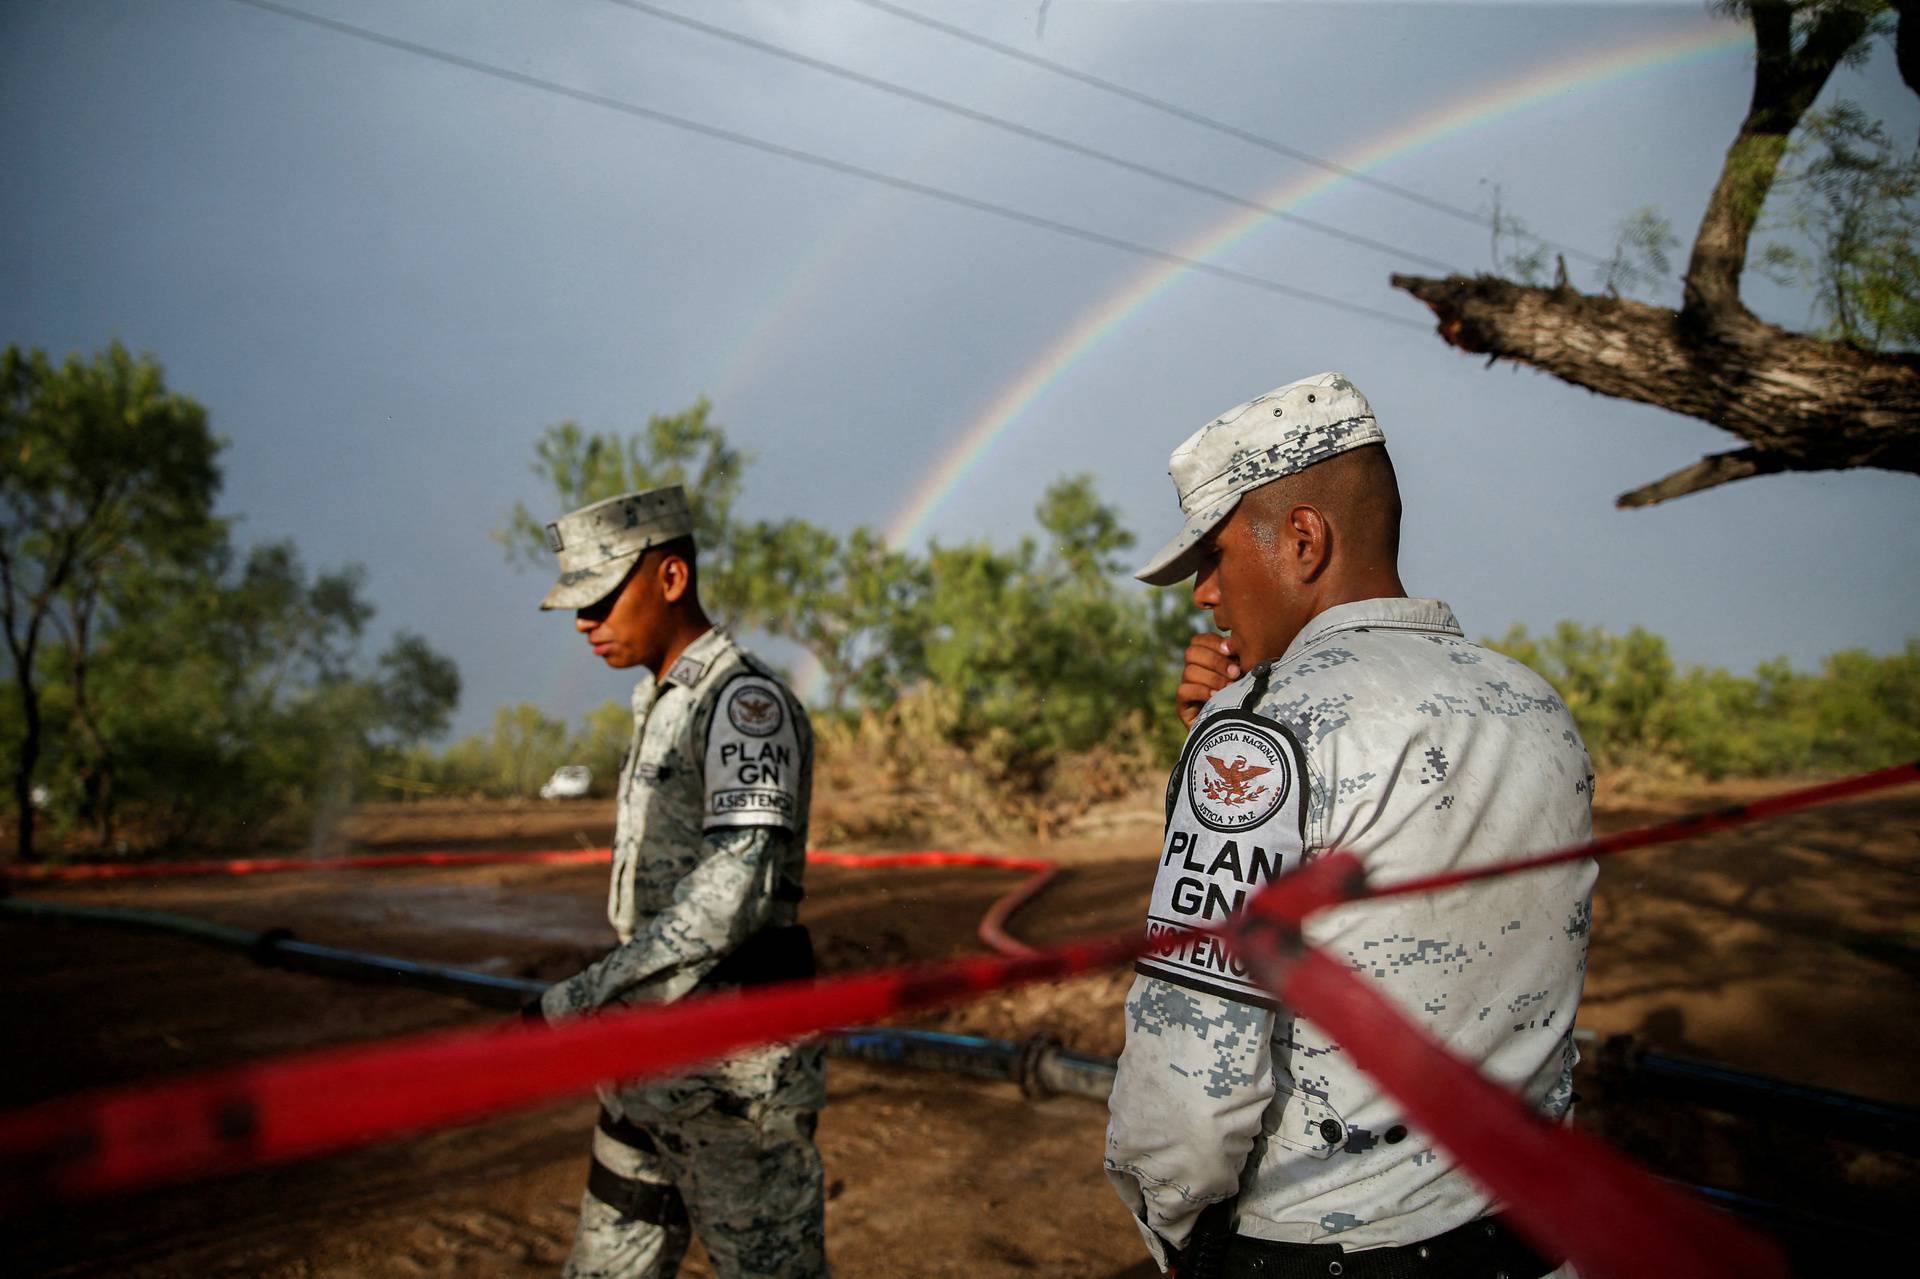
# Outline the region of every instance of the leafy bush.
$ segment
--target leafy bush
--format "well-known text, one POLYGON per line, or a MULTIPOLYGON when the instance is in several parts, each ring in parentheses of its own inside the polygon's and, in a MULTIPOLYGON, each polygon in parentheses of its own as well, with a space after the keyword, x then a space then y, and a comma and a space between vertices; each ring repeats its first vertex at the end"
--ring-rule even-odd
POLYGON ((41 351, 8 347, 0 361, 0 552, 5 640, 11 667, 0 737, 17 852, 30 857, 37 828, 93 846, 194 845, 290 834, 309 821, 315 838, 379 766, 409 744, 442 731, 460 692, 457 668, 418 637, 403 634, 373 662, 362 654, 362 634, 371 616, 357 568, 309 574, 290 543, 236 548, 228 520, 212 514, 220 485, 219 442, 198 403, 168 390, 159 364, 115 346, 56 364, 41 351))
POLYGON ((1536 639, 1518 625, 1490 645, 1529 664, 1556 686, 1579 722, 1590 750, 1602 768, 1666 763, 1709 778, 1847 772, 1881 767, 1920 755, 1920 637, 1909 639, 1902 652, 1881 657, 1854 649, 1827 656, 1818 674, 1797 673, 1784 658, 1761 664, 1750 677, 1702 666, 1677 673, 1663 639, 1636 628, 1621 636, 1563 621, 1548 635, 1536 639))

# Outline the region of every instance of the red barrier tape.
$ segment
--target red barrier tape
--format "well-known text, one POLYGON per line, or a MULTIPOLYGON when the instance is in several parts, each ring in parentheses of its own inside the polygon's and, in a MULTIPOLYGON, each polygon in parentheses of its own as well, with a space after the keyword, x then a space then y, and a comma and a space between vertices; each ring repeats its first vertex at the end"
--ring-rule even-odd
MULTIPOLYGON (((609 861, 611 848, 472 852, 422 852, 360 855, 330 858, 294 857, 158 862, 101 862, 11 866, 0 872, 12 878, 57 881, 136 878, 164 878, 349 869, 377 869, 416 866, 459 866, 522 863, 588 863, 609 861)), ((1034 871, 1054 869, 1054 862, 973 852, 934 850, 899 853, 859 854, 813 849, 807 856, 810 863, 860 868, 911 866, 963 866, 1034 871)))
POLYGON ((611 850, 607 848, 527 851, 475 852, 425 852, 361 855, 331 858, 289 857, 163 862, 108 862, 13 866, 6 869, 5 876, 18 879, 64 881, 240 875, 343 869, 373 869, 415 866, 458 866, 521 863, 587 863, 610 860, 611 850))
POLYGON ((1834 782, 1794 790, 1741 805, 1734 805, 1624 832, 1585 844, 1497 865, 1443 873, 1369 889, 1363 896, 1372 899, 1432 892, 1481 879, 1535 869, 1589 857, 1597 857, 1682 840, 1920 780, 1920 761, 1902 764, 1834 782))
MULTIPOLYGON (((329 1152, 577 1093, 599 1081, 660 1076, 744 1047, 875 1020, 1008 987, 1124 962, 1141 952, 1145 938, 1132 931, 1123 936, 1061 945, 1026 957, 967 960, 610 1012, 553 1027, 464 1030, 291 1056, 172 1081, 58 1099, 0 1116, 0 1208, 17 1211, 38 1203, 127 1190, 329 1152)), ((1426 1131, 1508 1204, 1522 1228, 1551 1253, 1567 1255, 1590 1279, 1621 1279, 1648 1274, 1775 1277, 1786 1273, 1773 1250, 1704 1207, 1677 1195, 1580 1133, 1547 1124, 1445 1049, 1354 974, 1302 944, 1299 925, 1310 912, 1365 897, 1415 891, 1408 883, 1368 890, 1357 858, 1338 852, 1265 887, 1230 926, 1229 941, 1280 997, 1330 1031, 1426 1131)), ((1430 890, 1476 878, 1664 843, 1920 779, 1920 764, 1910 764, 1493 868, 1423 881, 1430 890)))
POLYGON ((658 1077, 741 1048, 945 1003, 1008 987, 1125 962, 1137 952, 1140 938, 1131 931, 1125 937, 1059 947, 1033 957, 974 959, 810 983, 797 983, 596 1015, 545 1028, 522 1023, 409 1037, 378 1044, 292 1055, 150 1086, 113 1089, 53 1101, 0 1117, 0 1209, 18 1211, 42 1202, 112 1193, 351 1148, 388 1136, 461 1122, 581 1092, 602 1080, 658 1077))
MULTIPOLYGON (((1352 969, 1301 943, 1297 913, 1271 908, 1257 897, 1225 931, 1230 944, 1256 978, 1294 1010, 1337 1034, 1342 1048, 1403 1107, 1404 1112, 1502 1202, 1509 1220, 1546 1256, 1570 1258, 1585 1279, 1632 1279, 1657 1275, 1720 1279, 1786 1279, 1790 1272, 1775 1245, 1656 1179, 1587 1134, 1549 1121, 1452 1052, 1352 969)), ((1321 876, 1326 882, 1318 897, 1329 902, 1356 900, 1363 873, 1358 860, 1345 853, 1324 859, 1294 878, 1321 876)))

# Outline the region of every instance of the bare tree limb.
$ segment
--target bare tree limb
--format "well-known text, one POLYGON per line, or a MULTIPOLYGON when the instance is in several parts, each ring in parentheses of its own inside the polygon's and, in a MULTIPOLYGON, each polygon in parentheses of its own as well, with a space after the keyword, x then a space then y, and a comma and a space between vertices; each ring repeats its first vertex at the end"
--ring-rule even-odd
POLYGON ((1440 279, 1395 275, 1392 283, 1427 304, 1438 317, 1440 336, 1463 351, 1525 363, 1600 394, 1654 405, 1725 428, 1770 459, 1761 471, 1836 469, 1867 466, 1920 474, 1920 355, 1875 353, 1782 330, 1743 312, 1703 335, 1678 312, 1631 300, 1581 294, 1571 289, 1527 286, 1496 278, 1453 276, 1440 279))
POLYGON ((1707 457, 1664 478, 1621 495, 1616 500, 1616 506, 1624 509, 1648 506, 1763 473, 1784 469, 1784 464, 1777 458, 1754 449, 1742 449, 1707 457))
POLYGON ((1920 95, 1920 0, 1890 0, 1898 16, 1898 25, 1895 41, 1896 64, 1903 80, 1912 91, 1920 95))

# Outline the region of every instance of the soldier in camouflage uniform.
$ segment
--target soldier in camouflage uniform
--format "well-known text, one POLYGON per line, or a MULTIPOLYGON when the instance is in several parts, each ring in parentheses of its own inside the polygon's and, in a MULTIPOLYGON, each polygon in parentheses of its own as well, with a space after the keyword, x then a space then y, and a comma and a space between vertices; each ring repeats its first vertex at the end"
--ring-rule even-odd
MULTIPOLYGON (((608 915, 621 944, 606 957, 545 993, 538 1010, 551 1020, 630 1003, 671 1002, 693 993, 812 975, 812 948, 797 918, 805 859, 813 741, 806 712, 783 682, 707 618, 699 603, 691 518, 678 486, 616 497, 569 514, 546 528, 562 574, 540 607, 577 610, 576 628, 609 666, 652 671, 633 691, 634 733, 618 782, 618 810, 608 915)), ((573 1250, 563 1273, 571 1279, 674 1276, 696 1231, 720 1276, 825 1276, 821 1161, 813 1137, 825 1087, 821 1046, 774 1045, 742 1053, 675 1079, 607 1086, 573 1250)))
MULTIPOLYGON (((1190 734, 1167 788, 1167 826, 1147 921, 1150 937, 1218 924, 1261 884, 1333 848, 1356 852, 1379 882, 1493 862, 1590 838, 1591 765, 1572 718, 1552 687, 1519 663, 1467 641, 1446 604, 1406 597, 1397 570, 1400 502, 1383 435, 1368 403, 1347 378, 1330 372, 1277 389, 1210 422, 1173 452, 1170 467, 1186 520, 1178 535, 1138 576, 1165 586, 1195 575, 1194 599, 1223 633, 1194 639, 1178 697, 1190 734)), ((1554 1268, 1507 1231, 1486 1195, 1350 1060, 1334 1036, 1276 1004, 1220 945, 1205 939, 1158 943, 1140 963, 1126 1003, 1126 1043, 1111 1100, 1105 1167, 1158 1263, 1190 1279, 1249 1274, 1538 1278, 1554 1268)), ((1307 923, 1307 940, 1364 973, 1436 1036, 1551 1117, 1567 1114, 1595 864, 1590 860, 1445 893, 1342 907, 1307 923)))

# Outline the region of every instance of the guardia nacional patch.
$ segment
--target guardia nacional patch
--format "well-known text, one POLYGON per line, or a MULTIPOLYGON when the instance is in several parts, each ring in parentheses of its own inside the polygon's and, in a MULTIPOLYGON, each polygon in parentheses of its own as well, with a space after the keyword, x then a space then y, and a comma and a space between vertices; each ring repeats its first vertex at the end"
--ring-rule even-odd
POLYGON ((1199 822, 1214 832, 1233 833, 1261 826, 1286 799, 1293 785, 1288 751, 1276 734, 1251 723, 1231 721, 1210 729, 1191 749, 1185 779, 1187 805, 1199 822))
POLYGON ((1304 752, 1285 726, 1249 712, 1234 709, 1207 718, 1194 727, 1168 787, 1168 817, 1147 919, 1148 953, 1135 964, 1141 974, 1226 998, 1270 1008, 1276 1004, 1219 939, 1209 936, 1177 939, 1186 930, 1216 928, 1268 882, 1299 867, 1304 851, 1304 752))
POLYGON ((797 817, 803 765, 798 733, 783 690, 773 681, 761 675, 741 675, 722 688, 709 730, 705 762, 705 828, 773 825, 792 828, 797 817))
POLYGON ((753 737, 768 737, 779 731, 785 719, 780 694, 756 683, 744 683, 735 687, 728 695, 726 701, 726 715, 732 726, 739 731, 753 737))

